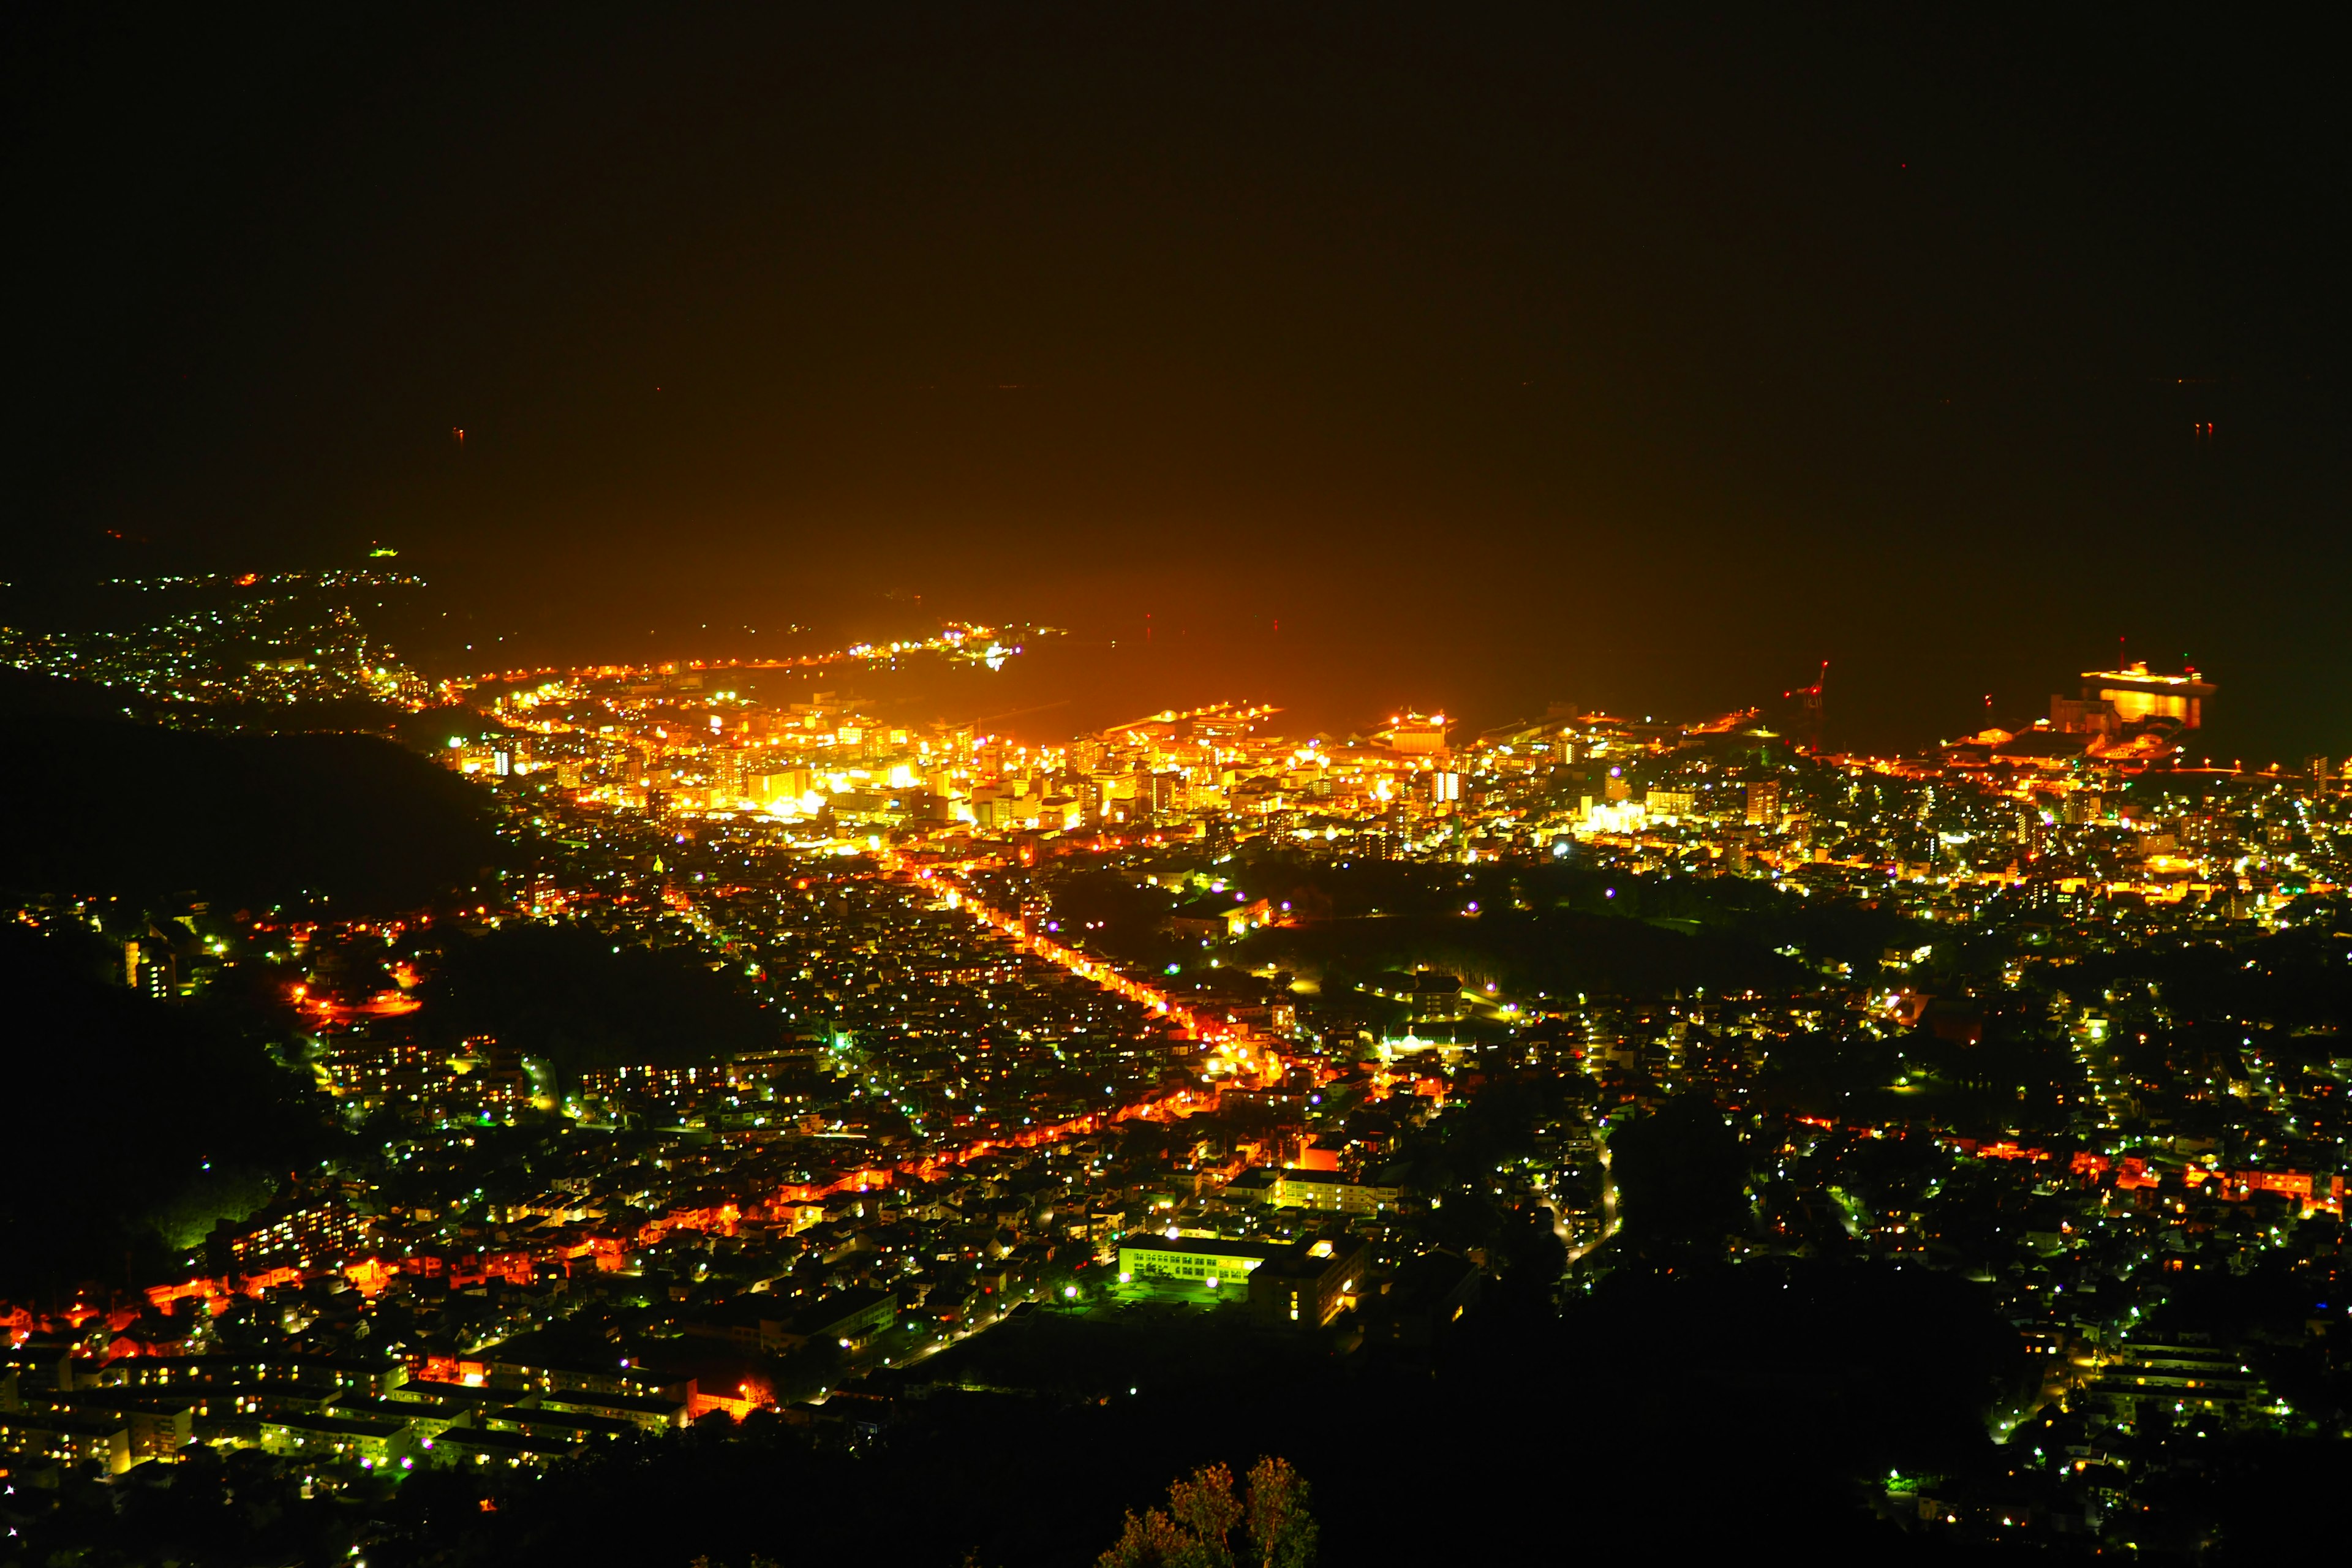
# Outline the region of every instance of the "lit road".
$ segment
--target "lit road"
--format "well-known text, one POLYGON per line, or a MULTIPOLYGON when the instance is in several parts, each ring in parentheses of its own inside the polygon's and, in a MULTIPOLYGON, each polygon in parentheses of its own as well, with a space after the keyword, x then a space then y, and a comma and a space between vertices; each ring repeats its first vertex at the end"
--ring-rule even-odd
POLYGON ((1607 1142, 1599 1140, 1599 1156, 1603 1172, 1602 1196, 1604 1225, 1601 1235, 1580 1247, 1569 1247, 1569 1262, 1573 1263, 1613 1236, 1619 1229, 1618 1194, 1613 1176, 1613 1163, 1607 1142))

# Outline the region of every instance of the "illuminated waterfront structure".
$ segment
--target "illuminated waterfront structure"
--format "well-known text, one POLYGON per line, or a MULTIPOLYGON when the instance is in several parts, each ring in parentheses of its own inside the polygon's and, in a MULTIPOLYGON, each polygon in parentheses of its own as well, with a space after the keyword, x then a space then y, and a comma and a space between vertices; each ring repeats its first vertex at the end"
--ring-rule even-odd
POLYGON ((2108 704, 2123 723, 2128 724, 2156 719, 2174 721, 2185 731, 2201 728, 2204 704, 2215 695, 2219 687, 2201 678, 2193 666, 2180 675, 2154 674, 2143 659, 2119 670, 2083 672, 2084 701, 2108 704))

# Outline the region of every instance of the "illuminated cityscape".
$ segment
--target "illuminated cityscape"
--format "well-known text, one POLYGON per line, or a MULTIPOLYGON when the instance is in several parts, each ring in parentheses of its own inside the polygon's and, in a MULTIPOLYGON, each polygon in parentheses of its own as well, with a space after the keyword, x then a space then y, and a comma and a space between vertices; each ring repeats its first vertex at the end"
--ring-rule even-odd
MULTIPOLYGON (((10 1304, 10 1463, 128 1473, 202 1448, 299 1458, 314 1489, 442 1466, 526 1475, 643 1434, 781 1417, 856 1446, 930 1390, 997 1388, 1001 1324, 1145 1324, 1155 1312, 1223 1313, 1343 1358, 1432 1358, 1496 1291, 1570 1317, 1613 1272, 1665 1256, 1769 1272, 1841 1263, 1976 1281, 2015 1349, 1984 1409, 2005 1475, 1893 1474, 1872 1508, 1977 1537, 2000 1510, 2094 1541, 2163 1510, 2168 1443, 2343 1436, 2332 1352, 2351 1319, 2338 1244, 2348 1167, 2341 892, 2352 863, 2352 798, 2324 760, 2299 770, 2205 766, 2180 710, 2123 713, 2105 673, 2043 717, 1894 759, 1811 752, 1753 709, 1684 724, 1565 710, 1473 733, 1445 715, 1382 714, 1349 735, 1293 733, 1277 707, 1230 701, 1037 744, 957 723, 895 725, 831 689, 778 704, 750 694, 764 670, 688 663, 449 679, 412 704, 465 731, 434 749, 515 847, 474 901, 352 917, 44 894, 15 911, 28 932, 120 952, 119 983, 176 1009, 266 987, 283 1059, 343 1139, 326 1161, 195 1202, 135 1290, 97 1279, 10 1304), (1700 1104, 1738 1161, 1713 1236, 1621 1201, 1622 1154, 1700 1104), (2180 1304, 2213 1281, 2262 1281, 2272 1311, 2224 1334, 2180 1304), (599 952, 616 971, 551 1007, 531 989, 574 986, 599 952)), ((923 642, 805 656, 791 667, 846 683, 877 660, 1017 658, 1024 643, 961 625, 923 642)))
POLYGON ((20 511, 0 590, 0 1568, 876 1563, 1192 1568, 1575 1560, 2282 1563, 2336 1549, 2352 1419, 2352 594, 2338 378, 2341 110, 2321 44, 2210 18, 2192 39, 2067 20, 1044 11, 922 12, 113 22, 70 11, 26 20, 26 414, 10 432, 20 511))

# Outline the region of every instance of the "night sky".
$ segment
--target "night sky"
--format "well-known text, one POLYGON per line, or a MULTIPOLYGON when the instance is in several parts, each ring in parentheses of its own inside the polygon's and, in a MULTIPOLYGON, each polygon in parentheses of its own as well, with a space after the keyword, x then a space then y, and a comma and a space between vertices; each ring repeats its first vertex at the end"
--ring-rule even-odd
POLYGON ((2118 651, 2219 678, 2215 740, 2265 758, 2352 750, 2352 546, 2347 546, 2347 116, 2332 37, 2246 34, 2226 11, 2083 12, 2082 29, 1768 8, 1719 23, 1444 6, 854 6, 705 18, 324 7, 307 18, 18 7, 8 26, 15 575, 344 563, 383 540, 524 658, 743 653, 789 619, 854 629, 950 615, 1051 621, 1132 659, 1149 613, 1160 670, 1136 689, 1274 698, 1332 725, 1408 700, 1496 721, 1559 699, 1676 715, 1732 707, 1832 664, 1832 742, 1892 747, 2027 717, 2118 651))

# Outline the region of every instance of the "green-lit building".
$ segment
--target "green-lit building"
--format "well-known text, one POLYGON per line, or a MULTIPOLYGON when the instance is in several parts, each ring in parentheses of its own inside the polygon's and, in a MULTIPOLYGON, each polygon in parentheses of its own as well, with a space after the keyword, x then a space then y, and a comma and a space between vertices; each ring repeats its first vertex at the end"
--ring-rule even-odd
POLYGON ((1169 1237, 1163 1234, 1139 1232, 1124 1237, 1119 1246, 1119 1282, 1194 1288, 1224 1298, 1245 1299, 1249 1274, 1287 1248, 1282 1246, 1207 1237, 1169 1237))
POLYGON ((1344 1235, 1312 1237, 1285 1245, 1203 1237, 1178 1237, 1139 1231, 1126 1237, 1119 1246, 1119 1282, 1192 1289, 1220 1300, 1247 1300, 1253 1315, 1269 1326, 1312 1331, 1354 1303, 1367 1258, 1361 1239, 1344 1235))

